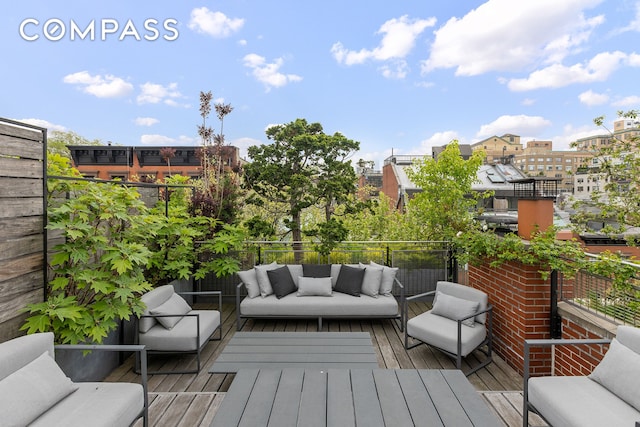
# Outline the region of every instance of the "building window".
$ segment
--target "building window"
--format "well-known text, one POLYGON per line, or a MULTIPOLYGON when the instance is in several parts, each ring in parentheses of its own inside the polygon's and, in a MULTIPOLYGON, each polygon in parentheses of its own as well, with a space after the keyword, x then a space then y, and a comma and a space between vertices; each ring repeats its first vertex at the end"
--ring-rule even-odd
POLYGON ((578 192, 582 192, 584 191, 584 187, 582 186, 578 186, 577 189, 578 192))
POLYGON ((535 169, 534 165, 529 165, 528 168, 529 171, 534 171, 535 169))

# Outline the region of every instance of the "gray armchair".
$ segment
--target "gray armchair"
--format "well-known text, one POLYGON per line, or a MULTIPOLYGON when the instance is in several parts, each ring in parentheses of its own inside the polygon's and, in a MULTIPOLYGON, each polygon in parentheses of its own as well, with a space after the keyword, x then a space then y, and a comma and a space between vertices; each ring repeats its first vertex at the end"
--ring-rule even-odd
MULTIPOLYGON (((173 374, 196 373, 200 371, 201 364, 200 355, 203 348, 209 340, 222 338, 221 321, 220 311, 222 306, 222 297, 219 291, 181 292, 177 294, 172 285, 165 285, 156 288, 140 297, 146 306, 144 314, 137 320, 136 331, 137 343, 145 345, 148 354, 196 354, 197 366, 195 370, 149 371, 150 374, 173 374), (218 310, 195 310, 179 295, 217 296, 218 310), (218 338, 212 337, 218 330, 218 338)), ((136 360, 136 370, 140 361, 136 360)))
POLYGON ((436 290, 406 298, 404 310, 405 317, 408 313, 407 306, 409 302, 430 297, 434 297, 432 309, 410 319, 406 319, 405 334, 405 346, 407 350, 415 347, 423 343, 431 346, 455 359, 457 369, 462 369, 462 359, 477 349, 481 350, 486 356, 482 362, 466 373, 467 376, 488 365, 492 360, 492 307, 488 302, 488 296, 482 291, 456 283, 444 281, 437 281, 436 290))

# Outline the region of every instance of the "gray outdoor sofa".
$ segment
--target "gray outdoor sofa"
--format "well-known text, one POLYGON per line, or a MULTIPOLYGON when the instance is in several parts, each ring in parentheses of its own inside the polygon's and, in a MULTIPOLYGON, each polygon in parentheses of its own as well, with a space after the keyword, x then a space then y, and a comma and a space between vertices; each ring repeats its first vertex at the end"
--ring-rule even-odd
POLYGON ((0 344, 0 425, 4 427, 15 426, 61 426, 128 427, 142 416, 144 426, 148 425, 148 406, 145 347, 141 345, 59 345, 54 347, 54 333, 47 332, 22 336, 0 344), (74 382, 69 379, 54 360, 54 348, 100 351, 134 351, 143 353, 141 384, 133 383, 99 382, 74 382))
POLYGON ((543 417, 550 425, 566 427, 577 426, 585 427, 618 426, 627 426, 632 427, 640 425, 640 329, 628 326, 619 326, 615 337, 612 341, 604 339, 569 339, 525 340, 524 393, 524 408, 523 426, 528 426, 528 411, 531 410, 543 417), (530 348, 539 346, 603 344, 610 343, 610 347, 601 362, 589 376, 558 376, 530 377, 530 348))
POLYGON ((280 265, 272 263, 238 273, 241 281, 236 288, 236 304, 237 330, 241 329, 247 318, 272 318, 276 319, 297 318, 315 318, 318 322, 318 330, 322 330, 322 320, 337 318, 374 318, 395 319, 399 321, 399 326, 402 331, 404 315, 403 305, 398 303, 396 293, 401 301, 404 299, 404 288, 396 277, 397 269, 372 263, 343 265, 337 264, 314 266, 295 264, 280 265), (327 277, 314 277, 306 269, 312 270, 318 268, 326 268, 331 274, 327 277), (280 291, 282 282, 286 282, 285 291, 280 291))

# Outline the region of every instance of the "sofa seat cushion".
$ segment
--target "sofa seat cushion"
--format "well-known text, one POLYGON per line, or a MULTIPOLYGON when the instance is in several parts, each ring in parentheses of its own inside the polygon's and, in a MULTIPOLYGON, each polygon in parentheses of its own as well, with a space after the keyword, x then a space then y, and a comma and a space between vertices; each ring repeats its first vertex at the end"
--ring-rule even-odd
POLYGON ((616 426, 633 426, 640 418, 640 413, 596 382, 582 376, 571 377, 555 376, 531 378, 528 383, 529 391, 529 401, 543 416, 551 425, 568 427, 575 426, 587 427, 616 426))
POLYGON ((245 298, 240 305, 241 315, 250 316, 299 316, 303 317, 328 316, 395 316, 398 312, 398 304, 393 296, 382 296, 375 298, 364 295, 357 297, 335 291, 331 297, 310 296, 299 297, 294 293, 278 299, 273 295, 265 298, 257 299, 245 298))
MULTIPOLYGON (((457 354, 457 322, 441 316, 434 314, 430 311, 428 311, 408 320, 407 325, 407 334, 413 337, 454 354, 457 354)), ((486 328, 483 324, 476 323, 474 327, 462 326, 461 334, 462 338, 461 355, 465 357, 482 343, 485 339, 487 335, 486 328)))
POLYGON ((88 383, 76 383, 80 388, 69 395, 34 421, 30 426, 37 427, 63 426, 67 427, 84 426, 90 425, 96 427, 127 427, 136 419, 143 409, 144 404, 143 389, 141 384, 100 382, 90 382, 88 383))
MULTIPOLYGON (((146 345, 148 350, 157 351, 195 351, 206 343, 209 338, 220 324, 220 313, 216 310, 193 310, 187 314, 198 314, 200 317, 200 342, 197 341, 197 320, 195 316, 188 316, 179 321, 170 331, 159 324, 153 326, 148 332, 139 334, 139 344, 146 345)), ((251 301, 262 299, 258 298, 251 301)))

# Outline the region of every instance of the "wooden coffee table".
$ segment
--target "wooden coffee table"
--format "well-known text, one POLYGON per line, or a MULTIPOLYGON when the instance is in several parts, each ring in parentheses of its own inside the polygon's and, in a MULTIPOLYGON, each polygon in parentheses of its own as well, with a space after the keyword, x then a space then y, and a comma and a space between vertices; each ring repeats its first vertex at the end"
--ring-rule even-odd
POLYGON ((235 373, 242 369, 278 369, 293 368, 325 370, 335 368, 346 369, 357 368, 378 369, 377 358, 369 332, 236 332, 209 370, 210 373, 235 373))

